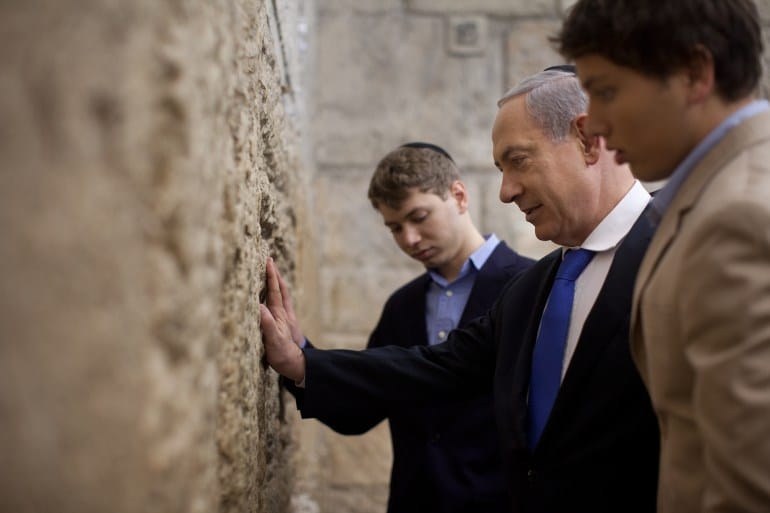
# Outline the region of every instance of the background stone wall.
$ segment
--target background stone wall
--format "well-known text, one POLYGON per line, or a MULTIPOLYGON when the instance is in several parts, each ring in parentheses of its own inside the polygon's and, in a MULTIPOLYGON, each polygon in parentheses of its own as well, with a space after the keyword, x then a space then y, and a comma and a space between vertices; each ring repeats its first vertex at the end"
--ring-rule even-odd
POLYGON ((303 38, 298 32, 305 2, 250 0, 9 0, 0 2, 0 422, 0 512, 102 513, 107 512, 287 512, 293 480, 290 464, 291 429, 274 373, 262 365, 258 311, 265 257, 271 252, 290 278, 312 285, 312 249, 302 232, 308 229, 305 167, 295 123, 302 115, 296 63, 303 38))

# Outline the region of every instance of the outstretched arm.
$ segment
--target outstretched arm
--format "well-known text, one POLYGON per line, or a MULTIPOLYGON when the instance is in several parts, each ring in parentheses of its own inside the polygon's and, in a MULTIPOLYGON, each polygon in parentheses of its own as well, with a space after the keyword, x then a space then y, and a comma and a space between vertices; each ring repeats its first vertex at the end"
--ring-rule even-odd
POLYGON ((271 367, 280 374, 298 383, 305 379, 305 362, 304 353, 299 347, 304 338, 297 322, 287 287, 277 270, 273 258, 268 258, 266 264, 266 278, 267 296, 264 304, 260 304, 261 323, 260 327, 267 360, 271 367))
POLYGON ((260 305, 262 321, 261 328, 267 361, 277 372, 296 383, 307 381, 307 387, 297 399, 303 418, 335 419, 335 429, 351 434, 360 428, 351 419, 375 414, 382 415, 392 407, 401 407, 405 402, 414 404, 462 399, 491 389, 494 374, 496 350, 494 335, 494 317, 489 314, 478 319, 464 330, 453 330, 447 342, 434 346, 416 346, 408 348, 396 346, 377 347, 363 351, 300 349, 292 337, 290 303, 285 285, 282 292, 281 280, 272 260, 268 260, 266 268, 267 280, 267 297, 265 303, 260 305))

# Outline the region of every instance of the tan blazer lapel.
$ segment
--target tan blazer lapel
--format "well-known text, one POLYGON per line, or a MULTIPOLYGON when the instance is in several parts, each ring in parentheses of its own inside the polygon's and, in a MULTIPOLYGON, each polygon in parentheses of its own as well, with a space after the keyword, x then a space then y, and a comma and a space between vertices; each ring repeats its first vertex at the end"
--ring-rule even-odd
POLYGON ((640 310, 641 298, 661 259, 665 254, 668 247, 677 234, 687 212, 695 205, 703 190, 717 173, 725 168, 726 163, 746 148, 769 138, 770 130, 770 111, 766 111, 750 118, 728 132, 726 136, 713 147, 696 166, 682 184, 662 218, 641 264, 635 286, 632 306, 631 327, 631 347, 633 356, 642 375, 646 379, 646 368, 640 320, 640 310))

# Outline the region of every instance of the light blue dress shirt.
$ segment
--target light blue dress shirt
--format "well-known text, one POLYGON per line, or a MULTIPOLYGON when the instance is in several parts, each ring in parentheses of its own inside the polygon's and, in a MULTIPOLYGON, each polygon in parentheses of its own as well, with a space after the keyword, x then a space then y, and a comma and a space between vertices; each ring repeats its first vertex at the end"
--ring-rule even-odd
POLYGON ((429 345, 445 342, 450 331, 458 325, 479 271, 500 242, 496 235, 492 234, 486 237, 485 243, 470 256, 463 265, 459 275, 451 284, 442 276, 432 269, 427 270, 431 278, 426 297, 426 324, 428 341, 429 345))

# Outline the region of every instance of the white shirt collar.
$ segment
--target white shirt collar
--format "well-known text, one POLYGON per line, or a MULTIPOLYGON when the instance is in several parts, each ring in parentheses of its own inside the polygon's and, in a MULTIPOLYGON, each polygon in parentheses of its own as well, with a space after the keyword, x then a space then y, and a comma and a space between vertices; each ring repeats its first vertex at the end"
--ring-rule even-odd
POLYGON ((616 248, 628 233, 649 202, 651 197, 638 180, 635 180, 634 184, 620 201, 591 233, 580 247, 586 249, 597 252, 607 251, 616 248))

